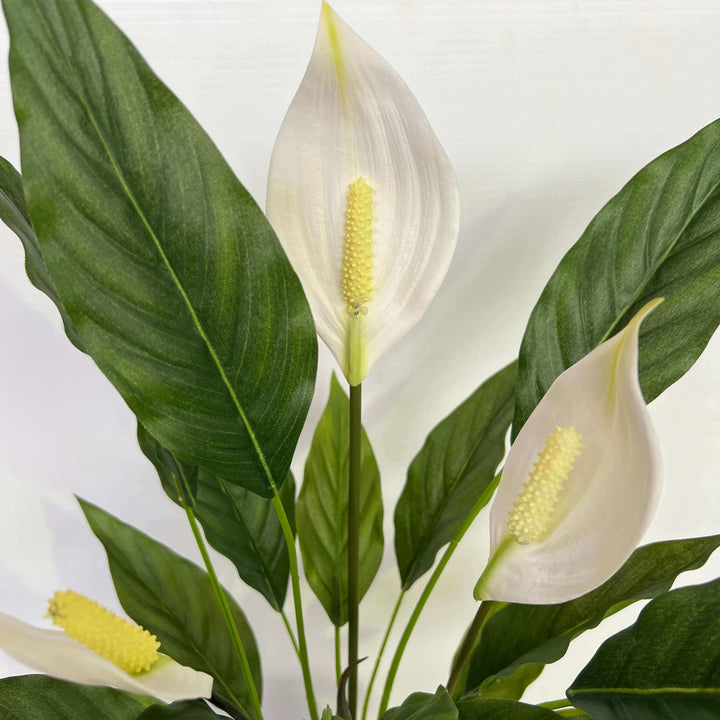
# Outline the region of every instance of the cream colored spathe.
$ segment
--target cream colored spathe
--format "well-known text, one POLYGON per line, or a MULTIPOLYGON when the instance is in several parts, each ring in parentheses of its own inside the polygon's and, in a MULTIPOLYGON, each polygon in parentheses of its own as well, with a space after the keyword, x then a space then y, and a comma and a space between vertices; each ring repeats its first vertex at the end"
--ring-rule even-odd
POLYGON ((662 300, 646 303, 625 328, 558 376, 518 435, 508 455, 490 515, 491 539, 490 561, 475 589, 475 599, 538 604, 566 602, 594 589, 610 578, 622 565, 638 545, 653 515, 661 486, 661 463, 657 439, 641 391, 638 376, 638 338, 641 322, 662 300), (567 449, 566 435, 570 436, 570 448, 557 478, 551 467, 534 491, 544 496, 531 504, 521 498, 533 482, 532 477, 548 440, 554 433, 567 449), (521 543, 511 529, 520 526, 532 528, 521 543), (548 513, 545 498, 557 497, 548 513), (531 513, 544 513, 543 518, 530 517, 531 513))
POLYGON ((324 3, 315 45, 306 73, 282 124, 271 159, 267 197, 267 214, 308 296, 319 335, 330 348, 351 384, 358 384, 381 355, 419 320, 435 295, 449 267, 457 239, 459 220, 459 193, 453 169, 418 102, 396 72, 328 7, 324 3), (361 282, 372 289, 356 307, 349 306, 342 279, 348 263, 344 256, 350 186, 362 179, 371 191, 372 234, 370 275, 361 282))

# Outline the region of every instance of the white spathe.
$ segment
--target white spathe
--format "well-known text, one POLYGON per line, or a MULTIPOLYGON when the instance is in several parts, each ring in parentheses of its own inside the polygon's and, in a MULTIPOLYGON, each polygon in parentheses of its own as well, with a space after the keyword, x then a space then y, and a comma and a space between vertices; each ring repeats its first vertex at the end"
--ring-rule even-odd
POLYGON ((620 568, 638 545, 654 513, 662 480, 659 446, 640 388, 638 376, 638 335, 642 321, 662 300, 648 302, 622 330, 561 374, 553 383, 516 438, 510 450, 490 516, 491 541, 490 562, 475 591, 476 599, 538 604, 561 603, 580 596, 604 583, 620 568), (582 449, 563 488, 550 533, 537 543, 520 544, 507 532, 510 514, 548 437, 557 427, 573 426, 582 437, 582 449))
POLYGON ((371 186, 373 223, 373 295, 362 318, 362 371, 350 383, 357 384, 382 354, 421 318, 437 291, 449 267, 457 239, 459 223, 459 192, 454 171, 418 102, 398 74, 324 3, 313 53, 303 79, 282 124, 271 158, 267 196, 267 214, 308 296, 318 332, 348 378, 348 304, 342 294, 341 281, 346 203, 349 185, 361 177, 371 186))
POLYGON ((0 612, 0 648, 18 661, 44 674, 57 678, 83 684, 110 686, 133 694, 153 696, 169 701, 211 697, 213 680, 210 675, 179 664, 162 653, 148 672, 137 675, 130 675, 110 661, 67 635, 61 630, 39 628, 0 612))

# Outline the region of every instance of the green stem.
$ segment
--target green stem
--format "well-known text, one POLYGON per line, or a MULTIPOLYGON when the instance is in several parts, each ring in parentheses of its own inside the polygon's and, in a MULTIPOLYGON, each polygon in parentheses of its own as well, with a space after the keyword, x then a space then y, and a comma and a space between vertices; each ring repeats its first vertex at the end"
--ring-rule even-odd
POLYGON ((335 641, 335 660, 336 680, 339 685, 342 672, 341 645, 340 628, 336 626, 335 627, 334 637, 335 641))
POLYGON ((374 683, 389 637, 391 631, 393 627, 406 591, 401 590, 393 611, 387 628, 384 635, 372 672, 366 692, 363 707, 362 716, 362 720, 366 720, 367 713, 372 690, 374 683))
POLYGON ((570 701, 566 698, 557 700, 544 702, 537 706, 552 710, 559 709, 569 708, 573 706, 570 701))
POLYGON ((280 613, 292 644, 298 659, 300 659, 300 653, 298 645, 296 638, 284 609, 280 609, 280 613))
POLYGON ((309 712, 312 720, 319 720, 309 664, 299 579, 298 561, 294 535, 290 523, 279 495, 276 490, 272 502, 280 522, 283 533, 288 550, 292 588, 298 637, 298 656, 301 664, 309 712))
POLYGON ((224 590, 217 577, 193 511, 190 506, 183 502, 184 507, 194 536, 204 562, 214 592, 217 598, 226 622, 240 662, 241 670, 247 686, 251 701, 257 720, 264 720, 257 690, 244 647, 234 618, 224 590))
POLYGON ((427 601, 439 578, 461 540, 482 508, 486 505, 498 485, 501 473, 498 473, 478 499, 449 545, 435 569, 418 600, 401 638, 392 661, 385 684, 380 706, 379 715, 381 716, 387 709, 394 681, 405 649, 419 617, 427 601))
POLYGON ((492 601, 482 601, 476 614, 466 634, 463 642, 455 658, 449 679, 447 685, 447 691, 452 697, 463 669, 472 652, 481 629, 493 604, 492 601))
POLYGON ((359 630, 359 541, 361 465, 361 440, 362 436, 361 413, 361 385, 350 386, 349 403, 349 472, 348 495, 348 667, 350 667, 348 699, 351 717, 356 717, 358 688, 358 673, 357 669, 359 630))

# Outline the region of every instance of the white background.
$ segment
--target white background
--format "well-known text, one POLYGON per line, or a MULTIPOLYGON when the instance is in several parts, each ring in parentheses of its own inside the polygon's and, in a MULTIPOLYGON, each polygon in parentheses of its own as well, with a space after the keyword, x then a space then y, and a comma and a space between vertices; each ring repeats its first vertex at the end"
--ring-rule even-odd
MULTIPOLYGON (((456 168, 462 194, 462 224, 457 252, 446 282, 423 321, 378 363, 364 385, 366 424, 382 470, 386 515, 385 562, 362 608, 363 652, 373 657, 399 584, 392 547, 392 513, 407 467, 429 430, 488 376, 515 357, 528 314, 555 266, 602 205, 644 164, 720 116, 720 14, 717 2, 518 0, 509 1, 337 0, 336 11, 396 67, 416 94, 456 168)), ((52 304, 26 281, 20 242, 2 226, 0 242, 0 609, 40 624, 48 595, 69 586, 118 609, 101 547, 88 530, 73 499, 73 492, 93 501, 198 561, 182 512, 166 499, 153 472, 136 447, 132 414, 90 360, 69 346, 52 304)), ((101 0, 101 4, 210 133, 244 183, 261 204, 274 137, 310 56, 319 10, 317 0, 219 1, 101 0)), ((720 533, 720 342, 716 337, 690 372, 650 406, 665 456, 665 489, 647 540, 720 533)), ((429 690, 445 680, 453 651, 475 610, 470 591, 486 558, 486 514, 481 515, 449 565, 409 645, 392 698, 397 704, 412 690, 429 690)), ((279 619, 256 592, 243 586, 228 561, 218 560, 221 575, 251 619, 264 658, 266 718, 306 717, 299 669, 279 619)), ((631 608, 577 641, 565 659, 548 668, 526 696, 535 701, 559 698, 604 636, 632 622, 639 608, 631 608)), ((305 587, 312 666, 320 703, 332 702, 332 632, 323 610, 305 587)), ((0 68, 0 153, 17 164, 18 152, 7 71, 0 68)), ((332 360, 323 347, 315 402, 293 466, 300 476, 312 431, 327 396, 332 360)), ((720 574, 720 557, 681 581, 694 582, 720 574)), ((0 676, 24 670, 0 653, 0 676)), ((414 586, 398 625, 403 625, 423 582, 414 586)), ((7 33, 0 26, 0 55, 7 55, 7 33)))

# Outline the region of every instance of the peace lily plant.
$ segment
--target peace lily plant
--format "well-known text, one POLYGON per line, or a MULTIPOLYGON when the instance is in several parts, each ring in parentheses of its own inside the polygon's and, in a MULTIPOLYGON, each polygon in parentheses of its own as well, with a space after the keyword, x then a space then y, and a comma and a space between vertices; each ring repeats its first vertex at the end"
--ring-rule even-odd
MULTIPOLYGON (((19 131, 22 174, 0 157, 0 217, 24 245, 28 279, 57 305, 69 341, 92 358, 137 417, 138 441, 170 500, 182 510, 202 557, 204 569, 93 504, 80 499, 81 510, 105 551, 125 620, 76 591, 56 592, 49 604, 46 628, 0 613, 0 649, 39 673, 0 680, 0 710, 13 720, 264 719, 264 699, 286 691, 263 682, 258 645, 249 619, 218 578, 209 546, 232 562, 241 580, 263 596, 288 635, 287 659, 301 678, 307 703, 283 717, 402 720, 520 720, 720 717, 720 581, 670 590, 678 574, 701 566, 720 544, 720 535, 639 545, 653 515, 662 482, 659 446, 646 405, 691 369, 720 322, 720 199, 720 120, 643 168, 603 207, 551 276, 528 320, 517 360, 495 373, 434 428, 412 462, 393 516, 399 585, 379 647, 362 635, 359 608, 383 558, 383 492, 380 469, 361 418, 361 386, 378 358, 422 318, 449 268, 459 231, 459 192, 453 168, 415 97, 389 64, 323 3, 311 61, 281 128, 271 157, 266 218, 190 113, 152 71, 126 37, 90 0, 2 0, 10 35, 10 78, 19 131), (426 687, 404 699, 392 693, 402 658, 429 598, 464 535, 490 501, 488 561, 484 547, 476 548, 475 592, 456 593, 451 613, 468 615, 468 628, 434 693, 426 687), (535 705, 520 702, 526 689, 583 631, 640 599, 648 601, 635 624, 606 640, 560 698, 535 705), (298 484, 289 469, 314 391, 317 362, 316 331, 333 353, 350 391, 334 379, 298 484), (298 547, 307 584, 327 613, 335 635, 335 664, 310 663, 298 547), (320 672, 337 687, 330 698, 315 692, 320 672), (401 614, 412 585, 424 579, 410 614, 401 614), (360 684, 357 663, 369 657, 369 681, 360 684), (372 692, 385 670, 381 694, 372 692)), ((438 648, 413 648, 434 657, 438 648)))

